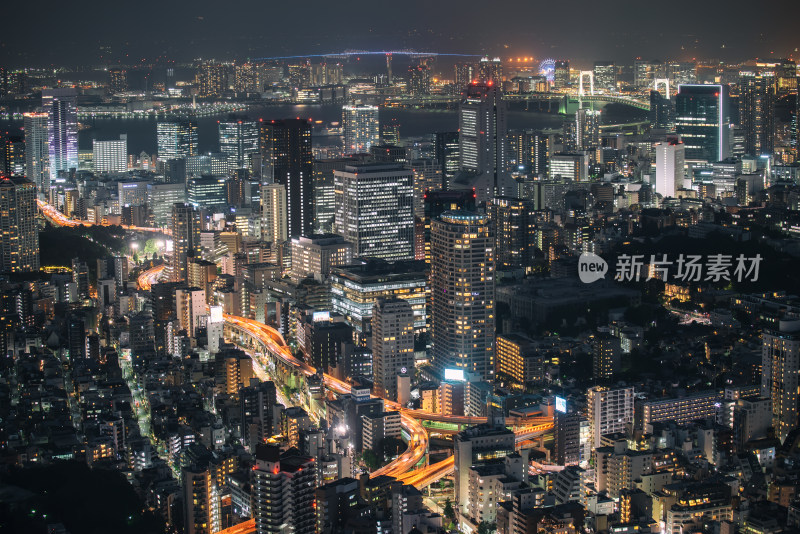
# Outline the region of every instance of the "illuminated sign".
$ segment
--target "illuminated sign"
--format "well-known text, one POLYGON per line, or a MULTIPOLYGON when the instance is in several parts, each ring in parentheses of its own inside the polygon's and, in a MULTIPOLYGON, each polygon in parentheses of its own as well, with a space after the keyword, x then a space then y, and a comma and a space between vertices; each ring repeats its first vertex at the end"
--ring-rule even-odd
POLYGON ((566 413, 567 411, 567 400, 561 397, 555 397, 555 410, 562 413, 566 413))
POLYGON ((312 314, 312 321, 315 322, 326 321, 330 321, 330 312, 328 311, 317 311, 312 314))
POLYGON ((461 369, 445 369, 444 376, 445 380, 460 381, 465 381, 464 371, 461 369))

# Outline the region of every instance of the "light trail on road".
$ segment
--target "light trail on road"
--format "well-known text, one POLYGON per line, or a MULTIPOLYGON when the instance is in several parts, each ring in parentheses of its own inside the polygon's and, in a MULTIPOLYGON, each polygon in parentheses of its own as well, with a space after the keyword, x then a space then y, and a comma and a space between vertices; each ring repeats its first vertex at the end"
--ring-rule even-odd
POLYGON ((150 291, 153 284, 157 283, 165 269, 166 265, 162 264, 163 265, 158 265, 142 272, 137 279, 138 288, 144 291, 150 291))

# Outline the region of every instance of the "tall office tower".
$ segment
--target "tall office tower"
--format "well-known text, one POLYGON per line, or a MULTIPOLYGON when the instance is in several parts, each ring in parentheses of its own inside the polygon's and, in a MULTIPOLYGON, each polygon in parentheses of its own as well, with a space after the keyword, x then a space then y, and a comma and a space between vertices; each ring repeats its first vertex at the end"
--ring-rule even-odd
POLYGON ((454 75, 455 83, 459 92, 468 85, 476 81, 478 77, 478 66, 473 63, 456 63, 454 66, 454 75))
POLYGON ((536 228, 535 221, 532 213, 535 208, 534 200, 528 200, 504 197, 495 197, 487 209, 490 217, 495 238, 495 257, 498 268, 517 268, 529 271, 534 266, 536 246, 535 232, 536 228))
POLYGON ((372 326, 373 374, 377 395, 392 401, 397 401, 398 390, 397 385, 398 375, 413 372, 414 366, 414 316, 410 304, 405 300, 396 298, 388 299, 381 298, 376 301, 373 312, 372 326))
POLYGON ((740 77, 739 84, 740 95, 739 100, 739 126, 743 129, 745 137, 745 150, 746 154, 757 157, 764 155, 772 155, 775 144, 776 128, 775 119, 776 85, 775 73, 771 71, 757 72, 742 72, 740 77))
POLYGON ((314 195, 315 222, 314 227, 316 233, 326 233, 332 231, 335 215, 334 170, 344 170, 347 165, 358 162, 356 158, 338 158, 332 159, 315 160, 313 164, 314 182, 313 190, 314 195))
POLYGON ((672 100, 668 99, 660 91, 650 90, 650 109, 649 116, 651 128, 664 129, 670 129, 674 113, 672 107, 672 100))
POLYGON ((509 133, 509 164, 511 168, 527 172, 535 176, 546 175, 548 170, 550 138, 551 137, 540 131, 528 130, 514 130, 509 133))
POLYGON ((26 174, 29 179, 34 182, 39 193, 46 196, 49 190, 50 181, 49 158, 48 117, 48 113, 42 112, 31 112, 23 114, 23 122, 25 134, 25 140, 26 174))
POLYGON ((72 281, 76 284, 78 296, 83 299, 87 298, 89 295, 89 274, 88 265, 80 260, 79 258, 73 258, 71 262, 72 274, 72 281))
POLYGON ((111 140, 103 141, 93 140, 93 164, 95 173, 119 173, 126 172, 128 168, 127 139, 127 134, 122 134, 118 140, 111 140))
POLYGON ((315 459, 311 457, 298 455, 296 450, 291 449, 282 454, 278 446, 261 444, 256 447, 254 468, 251 472, 252 511, 256 527, 256 534, 282 534, 288 532, 295 534, 315 534, 316 530, 315 494, 317 473, 315 459))
POLYGON ((576 111, 575 122, 576 146, 577 150, 582 151, 592 151, 599 147, 600 143, 599 135, 600 131, 600 111, 583 108, 576 111))
POLYGON ((198 143, 197 124, 194 120, 186 119, 175 119, 156 123, 158 158, 163 161, 179 158, 186 158, 199 155, 198 148, 198 143))
POLYGON ((357 104, 343 106, 343 115, 342 122, 344 141, 344 150, 345 154, 368 153, 372 145, 380 144, 379 110, 377 106, 357 104))
POLYGON ((470 498, 469 490, 470 470, 475 465, 489 460, 503 458, 515 452, 515 436, 513 431, 503 426, 494 426, 490 424, 482 424, 465 429, 454 436, 454 489, 457 511, 467 516, 470 498))
POLYGON ((393 261, 414 259, 413 173, 397 164, 359 164, 347 166, 344 171, 334 171, 336 203, 335 231, 353 245, 353 256, 358 257, 373 257, 393 261))
POLYGON ((314 194, 312 142, 311 126, 308 120, 294 119, 261 122, 261 150, 264 169, 264 181, 285 185, 288 217, 288 236, 309 235, 313 233, 314 219, 314 194))
POLYGON ((122 93, 128 90, 128 85, 127 70, 118 67, 108 69, 108 91, 112 94, 122 93))
POLYGON ((441 189, 447 190, 451 181, 460 169, 460 151, 459 132, 436 132, 434 142, 434 155, 442 171, 442 179, 443 181, 441 189))
POLYGON ((634 392, 633 387, 629 387, 612 389, 595 385, 587 391, 588 416, 590 423, 590 429, 591 437, 590 444, 593 449, 600 446, 602 436, 606 434, 626 431, 627 425, 633 423, 634 415, 634 392))
POLYGON ((279 432, 275 414, 277 403, 277 391, 274 383, 269 380, 251 385, 245 385, 240 392, 241 416, 240 414, 241 427, 240 432, 244 443, 248 448, 249 452, 254 453, 257 444, 262 443, 279 432))
POLYGON ((160 228, 171 226, 173 205, 177 203, 185 203, 187 198, 185 185, 182 183, 167 183, 163 184, 147 184, 147 204, 152 213, 153 225, 160 228))
POLYGON ((563 89, 569 86, 570 82, 570 64, 568 60, 561 60, 559 61, 555 61, 554 72, 554 78, 553 87, 556 89, 563 89))
POLYGON ((661 194, 664 198, 671 197, 676 197, 677 190, 683 187, 686 145, 679 141, 657 143, 655 147, 656 153, 656 183, 655 192, 661 194))
POLYGON ((697 83, 697 67, 696 63, 690 62, 671 62, 667 64, 667 78, 669 79, 671 86, 676 87, 682 84, 693 84, 697 83))
POLYGON ((728 85, 680 85, 675 101, 675 117, 676 131, 686 146, 686 160, 695 161, 715 162, 725 160, 729 154, 729 139, 730 121, 728 85))
POLYGON ((502 63, 500 59, 496 57, 492 59, 483 56, 478 65, 478 81, 481 83, 488 84, 490 83, 499 87, 502 83, 503 79, 502 63))
POLYGON ((564 411, 556 410, 554 416, 555 429, 554 436, 554 451, 556 464, 564 466, 577 465, 581 462, 581 445, 580 440, 581 422, 585 421, 579 412, 575 411, 564 411))
POLYGON ((764 330, 762 337, 762 367, 761 396, 772 398, 772 425, 777 436, 783 441, 791 431, 798 427, 798 370, 800 366, 800 321, 795 320, 779 322, 778 330, 764 330))
POLYGON ((212 534, 221 530, 221 504, 220 500, 221 492, 217 482, 216 469, 209 469, 209 464, 201 465, 197 464, 185 467, 182 472, 184 511, 183 521, 185 534, 212 534))
POLYGON ((446 368, 452 368, 478 374, 484 380, 491 380, 494 374, 495 308, 495 271, 494 240, 489 219, 484 215, 462 211, 452 211, 444 213, 431 223, 431 255, 432 321, 432 364, 442 377, 446 368))
POLYGON ((788 59, 782 59, 777 61, 774 65, 776 79, 777 91, 779 95, 782 95, 795 92, 798 90, 798 86, 797 65, 795 61, 788 59))
POLYGON ((413 172, 414 194, 414 214, 416 218, 421 219, 424 217, 424 198, 427 192, 437 191, 442 189, 442 172, 441 168, 436 160, 427 158, 421 158, 408 160, 405 166, 413 172))
POLYGON ((219 64, 204 64, 199 66, 196 75, 196 80, 199 96, 204 97, 220 96, 226 92, 228 88, 228 83, 227 66, 219 64))
POLYGON ((0 176, 0 272, 19 272, 38 271, 40 266, 39 257, 39 236, 36 221, 37 210, 36 199, 36 187, 32 182, 21 176, 0 176))
POLYGON ((459 110, 459 136, 460 170, 478 175, 481 179, 480 183, 479 200, 485 200, 484 196, 490 198, 495 195, 515 196, 516 184, 507 173, 507 135, 506 106, 498 86, 492 83, 468 85, 464 90, 459 110))
POLYGON ((413 65, 409 67, 409 76, 407 88, 408 93, 415 96, 422 95, 428 95, 431 91, 431 84, 432 74, 430 64, 431 58, 422 58, 417 65, 413 65))
POLYGON ((0 135, 0 174, 11 175, 25 175, 25 166, 26 162, 25 147, 25 141, 23 136, 15 135, 0 135))
POLYGON ((593 359, 593 378, 602 380, 611 378, 620 371, 621 349, 621 343, 620 338, 611 335, 607 333, 597 333, 592 343, 593 359))
POLYGON ((607 93, 613 93, 617 91, 617 71, 615 63, 612 61, 598 61, 594 63, 593 74, 595 88, 607 93))
POLYGON ((74 361, 86 358, 86 327, 84 317, 79 314, 70 314, 67 327, 67 337, 69 352, 69 356, 70 360, 74 361))
POLYGON ((51 179, 57 178, 59 172, 69 172, 71 168, 77 170, 79 166, 78 153, 77 91, 72 88, 59 88, 42 90, 42 106, 48 114, 48 134, 49 166, 51 179))
POLYGON ((275 183, 271 184, 264 184, 261 188, 261 230, 262 240, 271 243, 282 243, 288 240, 289 236, 287 226, 288 221, 287 212, 286 187, 282 184, 275 183))
POLYGON ((172 266, 172 281, 182 281, 187 279, 187 261, 200 253, 200 219, 199 214, 192 205, 175 203, 172 210, 172 233, 173 243, 172 266))
POLYGON ((220 152, 227 156, 229 169, 250 168, 251 156, 260 152, 260 131, 258 122, 240 119, 224 121, 218 123, 219 140, 220 152))
POLYGON ((341 236, 334 234, 313 234, 309 236, 302 236, 291 238, 291 252, 292 264, 290 276, 296 283, 308 276, 312 276, 318 280, 323 281, 328 278, 332 267, 351 264, 353 257, 353 244, 344 240, 341 236))

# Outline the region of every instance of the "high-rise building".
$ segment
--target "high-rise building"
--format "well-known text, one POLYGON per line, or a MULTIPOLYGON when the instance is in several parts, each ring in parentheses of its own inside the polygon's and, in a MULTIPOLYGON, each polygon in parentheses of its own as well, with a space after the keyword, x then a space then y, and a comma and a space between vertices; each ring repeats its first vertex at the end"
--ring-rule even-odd
POLYGON ((287 212, 286 189, 285 185, 279 183, 263 184, 261 190, 261 230, 262 240, 271 243, 284 243, 289 237, 287 226, 288 221, 287 212))
POLYGON ((554 80, 553 87, 556 89, 563 89, 569 86, 570 82, 570 64, 568 60, 555 61, 554 70, 554 80))
POLYGON ((740 73, 739 86, 739 126, 743 129, 745 138, 745 154, 753 156, 772 155, 775 145, 776 128, 775 119, 776 87, 776 79, 774 71, 763 71, 759 72, 745 71, 740 73))
POLYGON ((798 370, 800 366, 800 321, 780 321, 777 330, 765 330, 762 335, 762 367, 761 396, 772 398, 772 425, 775 430, 775 434, 783 441, 790 432, 798 427, 798 389, 800 385, 798 378, 798 370))
POLYGON ((25 140, 23 136, 6 134, 8 135, 0 135, 0 174, 11 175, 25 175, 25 166, 26 162, 25 149, 25 140))
POLYGON ((260 444, 255 449, 255 464, 251 474, 252 511, 256 527, 256 534, 281 534, 288 532, 295 534, 316 534, 316 506, 315 495, 317 471, 314 457, 297 455, 297 450, 291 449, 282 454, 278 446, 260 444))
POLYGON ((513 431, 503 426, 494 426, 489 423, 468 428, 457 434, 454 438, 454 490, 457 509, 461 514, 467 515, 469 510, 469 502, 470 470, 474 465, 494 459, 501 459, 515 452, 515 436, 513 431))
POLYGON ((602 436, 611 433, 626 432, 628 425, 633 423, 634 417, 634 392, 633 387, 627 387, 612 389, 606 387, 596 386, 589 389, 587 393, 588 417, 590 423, 591 439, 591 446, 595 448, 600 446, 602 436))
POLYGON ((649 115, 651 127, 659 129, 670 129, 673 120, 674 112, 672 106, 672 100, 665 97, 660 91, 650 90, 650 110, 649 115))
POLYGON ((222 121, 218 123, 219 142, 220 152, 227 155, 229 169, 250 168, 251 155, 260 153, 260 131, 258 122, 240 119, 234 120, 222 121))
POLYGON ((184 468, 182 474, 184 510, 184 533, 189 534, 212 534, 221 530, 221 505, 220 501, 221 491, 217 483, 216 470, 211 470, 208 465, 192 465, 184 468))
POLYGON ((495 197, 488 208, 495 237, 495 257, 498 268, 516 268, 528 270, 532 268, 535 262, 536 241, 535 236, 536 225, 533 214, 535 203, 531 200, 502 197, 495 197))
POLYGON ((124 92, 128 90, 128 85, 127 70, 116 67, 108 69, 108 89, 110 94, 115 94, 124 92))
POLYGON ((595 88, 608 93, 616 92, 617 88, 617 72, 615 63, 612 61, 596 61, 593 68, 594 84, 595 88))
POLYGON ((554 415, 555 430, 554 435, 554 451, 556 464, 564 466, 577 465, 581 462, 581 422, 585 421, 579 412, 575 411, 556 411, 554 415))
POLYGON ((496 353, 496 370, 505 380, 509 380, 516 387, 521 389, 530 383, 542 383, 544 379, 543 366, 543 356, 537 349, 533 341, 524 334, 512 333, 497 336, 496 353))
POLYGON ((729 154, 730 117, 728 89, 728 85, 700 85, 687 84, 680 85, 675 101, 675 117, 676 131, 685 145, 686 160, 693 161, 718 162, 727 158, 729 154))
POLYGON ((0 272, 26 272, 39 270, 39 235, 36 223, 37 208, 36 201, 36 187, 33 182, 21 176, 0 176, 0 272))
POLYGON ((514 130, 509 133, 509 164, 512 169, 528 172, 533 175, 538 176, 546 175, 549 161, 549 155, 550 137, 541 131, 527 130, 514 130))
POLYGON ((477 81, 478 75, 478 66, 473 63, 458 63, 454 65, 455 83, 459 92, 465 87, 470 84, 477 81))
POLYGON ((286 189, 288 236, 311 235, 314 227, 314 192, 312 142, 311 126, 308 120, 294 119, 276 121, 265 121, 261 123, 261 151, 264 168, 263 174, 265 181, 284 185, 286 189))
POLYGON ((72 169, 77 170, 79 166, 78 155, 77 91, 73 88, 58 88, 42 90, 42 106, 48 114, 48 134, 49 166, 51 179, 56 178, 60 172, 68 172, 72 169))
POLYGON ((353 257, 353 245, 345 240, 340 236, 335 234, 313 234, 309 236, 294 237, 291 241, 291 252, 292 264, 290 275, 296 282, 308 276, 312 276, 320 280, 327 280, 332 267, 351 264, 353 257))
POLYGON ((677 191, 683 187, 685 156, 685 145, 679 141, 657 143, 655 147, 656 153, 656 184, 655 191, 665 197, 676 197, 677 191))
POLYGON ((177 203, 182 204, 186 202, 186 189, 184 183, 167 183, 163 184, 147 184, 147 204, 152 213, 153 221, 154 225, 161 228, 170 226, 172 219, 172 213, 173 205, 177 203))
POLYGON ((460 153, 459 132, 438 132, 435 134, 434 147, 434 151, 435 157, 442 171, 442 179, 443 181, 441 189, 449 189, 450 182, 454 177, 460 168, 460 153))
POLYGON ((432 361, 434 367, 442 376, 447 368, 458 369, 479 375, 484 380, 490 380, 494 376, 495 306, 495 277, 494 239, 488 217, 471 212, 453 211, 444 213, 431 224, 432 361))
POLYGON ((241 436, 250 452, 255 452, 256 445, 265 441, 279 432, 276 416, 277 398, 277 391, 274 383, 269 380, 251 385, 246 385, 239 392, 241 408, 241 436))
POLYGON ((223 95, 228 90, 228 83, 227 66, 219 64, 204 64, 199 66, 196 75, 196 81, 198 88, 198 94, 202 97, 211 97, 223 95))
POLYGON ((343 106, 343 115, 342 122, 344 141, 344 150, 345 154, 367 153, 372 146, 380 143, 379 110, 378 106, 354 104, 343 106))
POLYGON ((414 259, 413 173, 398 164, 359 164, 346 167, 344 171, 334 171, 336 206, 335 231, 354 246, 353 256, 382 258, 390 261, 414 259))
POLYGON ((26 176, 35 184, 40 195, 47 195, 50 183, 49 154, 48 119, 48 113, 42 112, 32 112, 23 114, 23 122, 25 133, 26 176))
POLYGON ((409 94, 414 95, 428 95, 431 91, 431 81, 432 77, 431 68, 429 64, 430 58, 425 58, 420 60, 418 64, 409 67, 409 78, 407 88, 409 94))
POLYGON ((197 176, 188 180, 187 189, 187 202, 196 208, 203 208, 222 207, 228 205, 228 197, 227 178, 224 176, 207 175, 209 176, 197 176))
POLYGON ((620 338, 612 336, 607 333, 597 333, 592 343, 593 363, 593 378, 602 380, 611 378, 620 371, 621 347, 621 343, 620 338))
POLYGON ((478 65, 478 81, 482 83, 491 84, 499 87, 502 83, 503 77, 502 63, 500 59, 496 57, 492 59, 488 57, 482 57, 478 65))
POLYGON ((487 83, 481 84, 471 84, 465 88, 459 110, 459 148, 461 169, 478 173, 496 174, 506 169, 506 108, 498 86, 487 83))
POLYGON ((575 121, 575 141, 577 150, 582 151, 591 151, 597 149, 600 143, 600 119, 601 111, 582 108, 576 111, 575 121))
POLYGON ((197 124, 194 120, 186 119, 175 119, 156 123, 158 158, 163 161, 178 158, 186 158, 199 155, 198 148, 197 124))
POLYGON ((200 216, 192 205, 175 203, 172 210, 172 236, 173 242, 172 265, 172 281, 182 281, 187 279, 187 261, 199 253, 200 243, 200 216))
POLYGON ((122 134, 118 140, 109 140, 103 141, 93 140, 93 162, 94 172, 99 173, 109 173, 126 172, 128 168, 127 139, 127 134, 122 134))
POLYGON ((406 300, 396 298, 386 299, 381 298, 376 301, 373 313, 372 326, 373 372, 375 386, 379 396, 390 400, 397 401, 398 392, 397 383, 398 375, 402 374, 413 373, 414 365, 414 317, 412 308, 406 300))

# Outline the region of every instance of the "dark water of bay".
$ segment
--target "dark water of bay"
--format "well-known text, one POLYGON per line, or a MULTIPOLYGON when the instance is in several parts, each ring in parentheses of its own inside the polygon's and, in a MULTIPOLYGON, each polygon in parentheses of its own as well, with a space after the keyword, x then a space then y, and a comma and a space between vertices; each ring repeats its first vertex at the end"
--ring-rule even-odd
MULTIPOLYGON (((104 140, 118 138, 120 134, 128 134, 128 153, 138 154, 143 151, 149 154, 156 153, 156 118, 97 118, 80 121, 87 127, 79 132, 79 149, 91 151, 93 139, 104 140)), ((457 127, 457 112, 453 110, 422 110, 391 108, 380 108, 380 120, 383 125, 394 119, 400 124, 401 137, 418 137, 442 131, 455 131, 457 127)), ((251 108, 248 112, 248 117, 272 120, 298 117, 321 121, 326 125, 341 121, 341 105, 275 105, 251 108)), ((554 114, 513 110, 508 113, 508 129, 539 129, 560 127, 567 118, 554 114)), ((198 139, 200 152, 217 151, 219 147, 217 122, 227 115, 198 117, 198 139)), ((608 106, 602 122, 609 123, 625 122, 641 118, 641 113, 629 108, 608 106)), ((0 122, 0 128, 4 131, 19 131, 22 121, 0 122)), ((314 143, 319 145, 338 144, 339 140, 334 137, 315 136, 314 143)))

